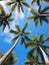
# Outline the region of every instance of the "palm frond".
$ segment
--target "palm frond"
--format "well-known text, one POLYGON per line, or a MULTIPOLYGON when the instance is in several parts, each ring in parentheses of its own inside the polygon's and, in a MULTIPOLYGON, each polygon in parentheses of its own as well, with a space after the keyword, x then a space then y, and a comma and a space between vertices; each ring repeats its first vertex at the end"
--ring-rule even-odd
POLYGON ((24 26, 22 30, 22 32, 24 32, 28 25, 28 21, 24 26))
POLYGON ((11 2, 7 2, 6 5, 10 5, 14 3, 12 0, 11 2))
POLYGON ((13 38, 12 41, 16 41, 16 38, 17 40, 19 36, 17 36, 13 38))
POLYGON ((6 13, 2 5, 0 5, 0 12, 3 13, 1 14, 5 16, 6 14, 6 13))
POLYGON ((25 3, 27 2, 22 2, 23 5, 29 8, 30 8, 29 4, 25 3))
POLYGON ((19 25, 15 25, 16 28, 19 33, 21 31, 19 25))
POLYGON ((36 17, 35 16, 31 16, 26 19, 28 20, 32 20, 36 17))
POLYGON ((49 41, 49 37, 45 39, 42 41, 45 42, 49 41))
POLYGON ((11 11, 14 11, 15 7, 16 9, 16 4, 14 4, 11 9, 11 11))
POLYGON ((43 13, 47 11, 48 9, 49 11, 49 6, 47 7, 45 7, 42 11, 41 9, 41 13, 43 13))
POLYGON ((10 33, 18 34, 18 32, 13 30, 10 30, 10 33))

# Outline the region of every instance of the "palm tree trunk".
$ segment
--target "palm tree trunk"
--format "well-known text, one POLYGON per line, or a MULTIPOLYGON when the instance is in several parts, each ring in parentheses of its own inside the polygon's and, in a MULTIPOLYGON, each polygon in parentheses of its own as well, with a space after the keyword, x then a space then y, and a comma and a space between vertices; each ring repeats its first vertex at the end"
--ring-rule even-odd
POLYGON ((46 54, 43 49, 39 46, 40 49, 43 55, 46 65, 49 65, 49 61, 46 54))
POLYGON ((16 46, 18 42, 19 38, 18 38, 13 46, 7 51, 3 57, 1 57, 0 61, 0 65, 2 65, 2 64, 5 60, 10 54, 14 49, 16 46))

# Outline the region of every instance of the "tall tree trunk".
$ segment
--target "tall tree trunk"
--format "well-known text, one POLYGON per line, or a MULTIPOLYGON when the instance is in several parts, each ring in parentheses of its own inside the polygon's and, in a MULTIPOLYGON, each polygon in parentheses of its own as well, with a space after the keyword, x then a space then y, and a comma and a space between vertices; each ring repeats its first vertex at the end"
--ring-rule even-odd
POLYGON ((0 65, 2 65, 2 64, 10 54, 14 49, 16 46, 18 42, 19 38, 18 38, 13 46, 7 51, 3 57, 1 57, 0 61, 0 65))
POLYGON ((40 49, 43 55, 46 65, 49 65, 49 61, 46 54, 43 49, 39 46, 40 49))

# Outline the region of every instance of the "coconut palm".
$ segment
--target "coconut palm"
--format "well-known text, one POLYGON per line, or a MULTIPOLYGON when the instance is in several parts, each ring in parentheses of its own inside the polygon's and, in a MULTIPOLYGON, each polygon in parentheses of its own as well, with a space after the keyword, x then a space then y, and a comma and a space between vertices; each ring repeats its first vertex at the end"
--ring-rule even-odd
POLYGON ((12 12, 17 6, 18 8, 19 13, 21 9, 23 13, 24 12, 22 4, 23 5, 27 7, 30 7, 29 4, 28 4, 23 0, 11 0, 11 2, 7 2, 7 5, 12 5, 13 4, 12 8, 11 9, 12 12))
POLYGON ((46 63, 46 65, 47 65, 47 62, 49 65, 49 62, 47 56, 49 57, 48 51, 49 47, 48 45, 47 47, 44 43, 48 41, 49 41, 49 37, 44 39, 43 36, 43 35, 42 33, 38 39, 35 35, 33 39, 32 37, 32 40, 28 41, 27 45, 26 43, 26 48, 30 47, 31 48, 33 49, 27 54, 29 54, 35 53, 36 54, 37 52, 38 58, 40 54, 42 61, 46 63))
POLYGON ((37 5, 40 5, 40 2, 44 1, 48 3, 49 3, 49 0, 32 0, 31 4, 33 5, 33 4, 37 3, 37 5))
POLYGON ((29 31, 25 31, 26 27, 27 29, 28 23, 26 23, 24 27, 23 27, 21 31, 18 25, 15 25, 16 29, 16 31, 12 30, 9 31, 17 36, 13 39, 12 40, 12 41, 16 41, 14 45, 8 50, 10 51, 7 51, 3 57, 1 57, 0 61, 0 65, 4 62, 5 58, 6 59, 16 46, 19 40, 20 37, 23 45, 23 42, 25 44, 24 38, 26 41, 29 40, 28 36, 27 35, 31 32, 29 31))
POLYGON ((8 24, 9 29, 10 27, 9 22, 14 20, 11 18, 12 13, 7 14, 4 9, 3 6, 0 5, 0 26, 3 26, 3 32, 5 28, 8 24))
POLYGON ((26 56, 28 60, 28 61, 23 64, 25 65, 46 65, 42 62, 39 62, 38 57, 38 55, 33 53, 34 54, 29 54, 26 56))
MULTIPOLYGON (((11 53, 10 54, 3 63, 2 65, 12 65, 13 64, 14 65, 15 62, 17 62, 17 60, 14 56, 14 53, 13 52, 11 53)), ((3 55, 0 51, 0 59, 4 54, 3 55)))
POLYGON ((40 21, 40 25, 42 26, 43 22, 49 23, 48 19, 46 18, 49 17, 49 13, 48 12, 46 14, 46 10, 47 11, 49 10, 49 6, 44 8, 42 11, 41 7, 40 5, 37 13, 34 9, 31 9, 30 13, 33 15, 27 18, 27 20, 29 20, 33 19, 35 24, 35 26, 37 26, 39 21, 40 21))

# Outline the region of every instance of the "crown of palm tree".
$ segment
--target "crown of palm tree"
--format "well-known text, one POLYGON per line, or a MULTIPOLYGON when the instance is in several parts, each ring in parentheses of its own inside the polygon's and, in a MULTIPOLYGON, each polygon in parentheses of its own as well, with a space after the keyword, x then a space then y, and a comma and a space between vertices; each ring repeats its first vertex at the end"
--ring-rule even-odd
POLYGON ((49 54, 47 52, 49 48, 49 46, 45 46, 44 43, 48 41, 49 41, 49 37, 44 39, 43 36, 43 35, 42 33, 38 39, 35 35, 33 39, 32 37, 32 41, 31 39, 26 45, 26 49, 27 48, 29 47, 33 49, 27 54, 30 54, 35 53, 36 54, 37 52, 39 58, 39 54, 41 57, 42 61, 44 61, 44 60, 41 50, 40 51, 39 46, 43 49, 47 56, 49 57, 49 54))
POLYGON ((6 12, 4 10, 3 6, 0 5, 0 26, 3 26, 3 32, 7 24, 10 29, 9 21, 13 21, 13 19, 11 17, 12 13, 6 14, 6 12))
POLYGON ((11 0, 11 2, 8 2, 7 5, 12 5, 13 4, 12 8, 11 9, 12 12, 18 5, 18 12, 19 10, 19 13, 21 8, 22 12, 24 12, 22 4, 23 5, 27 7, 30 7, 29 4, 28 4, 23 0, 11 0))
POLYGON ((39 62, 38 57, 38 55, 33 53, 34 54, 29 54, 26 56, 28 60, 28 61, 23 64, 27 65, 44 65, 44 63, 43 62, 39 62))
POLYGON ((48 22, 47 16, 43 15, 45 14, 49 14, 49 13, 46 13, 47 10, 49 10, 49 7, 45 7, 42 11, 41 8, 41 7, 40 5, 37 13, 34 9, 31 9, 30 13, 33 15, 27 18, 27 20, 29 20, 33 19, 35 24, 35 26, 37 26, 39 21, 40 21, 40 24, 42 27, 43 21, 47 23, 49 23, 49 20, 48 22))
MULTIPOLYGON (((10 54, 7 58, 3 63, 2 65, 11 65, 15 63, 16 61, 17 63, 17 58, 14 57, 14 53, 13 52, 11 53, 10 54)), ((4 54, 3 55, 0 51, 0 59, 4 54)))
POLYGON ((10 33, 12 33, 16 35, 14 39, 11 40, 14 41, 19 37, 21 36, 21 44, 23 44, 24 43, 25 45, 25 39, 26 41, 29 40, 30 40, 27 35, 30 34, 30 31, 25 31, 28 25, 28 23, 26 23, 22 29, 22 31, 19 26, 20 25, 15 25, 16 29, 16 31, 12 30, 10 30, 10 33))
POLYGON ((40 5, 40 2, 43 1, 47 2, 48 4, 49 0, 32 0, 31 4, 33 5, 33 4, 37 3, 37 5, 40 5))

